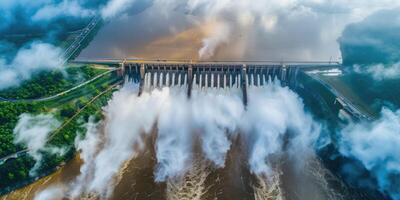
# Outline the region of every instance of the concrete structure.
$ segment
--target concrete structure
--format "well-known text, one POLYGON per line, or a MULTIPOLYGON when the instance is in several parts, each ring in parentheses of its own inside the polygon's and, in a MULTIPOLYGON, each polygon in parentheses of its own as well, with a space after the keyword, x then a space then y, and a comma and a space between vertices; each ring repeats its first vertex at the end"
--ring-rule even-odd
POLYGON ((61 64, 62 65, 66 64, 76 53, 79 49, 80 48, 82 48, 82 45, 84 42, 88 37, 96 28, 96 27, 102 20, 101 16, 96 16, 92 18, 92 19, 86 27, 81 30, 80 29, 80 33, 75 39, 68 47, 63 53, 63 57, 64 59, 61 64))
POLYGON ((254 64, 220 63, 126 63, 122 63, 118 74, 122 75, 128 82, 134 82, 140 84, 139 96, 144 88, 144 87, 157 88, 168 86, 186 86, 188 96, 190 99, 192 87, 211 88, 233 88, 231 87, 241 88, 243 92, 243 102, 247 105, 247 86, 260 86, 264 85, 269 81, 275 79, 280 80, 281 84, 285 86, 289 86, 293 84, 294 79, 291 78, 300 67, 282 64, 264 64, 260 63, 254 64))
POLYGON ((273 61, 204 61, 182 60, 153 60, 131 59, 100 59, 96 60, 90 60, 72 61, 73 63, 114 65, 119 67, 118 74, 129 82, 139 83, 140 87, 138 95, 140 95, 145 88, 157 88, 173 86, 186 86, 189 99, 193 87, 208 88, 229 88, 233 87, 240 88, 243 92, 243 103, 247 105, 247 87, 252 86, 261 86, 272 80, 279 80, 283 86, 295 87, 297 83, 296 78, 297 71, 302 68, 338 67, 341 64, 337 62, 326 62, 322 61, 314 62, 290 61, 279 62, 273 61))
MULTIPOLYGON (((283 86, 294 87, 296 84, 296 76, 297 72, 300 68, 321 66, 323 64, 313 63, 297 63, 259 62, 204 62, 164 61, 130 61, 124 60, 120 63, 119 74, 128 82, 138 83, 140 85, 139 96, 145 88, 159 88, 173 86, 183 86, 187 87, 187 94, 190 99, 192 87, 209 88, 230 88, 234 87, 239 88, 243 91, 243 103, 247 106, 247 87, 265 85, 268 81, 279 80, 283 86)), ((328 66, 332 67, 337 64, 326 64, 322 66, 328 66)))

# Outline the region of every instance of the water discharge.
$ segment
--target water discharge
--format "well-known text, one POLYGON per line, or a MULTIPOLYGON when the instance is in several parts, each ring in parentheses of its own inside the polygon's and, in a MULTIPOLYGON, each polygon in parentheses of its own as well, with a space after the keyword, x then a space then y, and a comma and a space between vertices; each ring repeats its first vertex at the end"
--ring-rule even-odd
MULTIPOLYGON (((76 146, 84 163, 80 166, 80 174, 62 183, 54 184, 36 193, 35 200, 64 198, 71 199, 308 199, 342 199, 329 196, 330 192, 341 193, 330 187, 333 179, 337 185, 343 184, 332 176, 321 175, 317 178, 309 174, 311 163, 319 162, 313 152, 313 144, 320 130, 309 114, 305 112, 301 98, 287 87, 282 87, 279 82, 271 82, 265 86, 249 87, 248 93, 249 99, 247 108, 243 105, 241 89, 235 88, 203 88, 194 84, 191 98, 187 98, 187 86, 149 87, 150 76, 146 76, 142 95, 138 96, 138 85, 128 83, 120 90, 114 93, 113 98, 104 109, 105 119, 99 124, 88 123, 85 137, 76 139, 76 146)), ((322 165, 317 165, 318 170, 327 173, 322 165)), ((186 78, 182 77, 178 79, 186 83, 186 78)), ((166 75, 167 82, 170 77, 166 75)))

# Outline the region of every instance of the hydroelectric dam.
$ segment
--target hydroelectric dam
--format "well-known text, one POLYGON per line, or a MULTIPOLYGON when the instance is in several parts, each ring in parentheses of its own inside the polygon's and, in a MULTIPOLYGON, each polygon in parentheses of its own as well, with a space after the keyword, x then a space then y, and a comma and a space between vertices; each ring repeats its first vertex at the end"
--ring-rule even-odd
MULTIPOLYGON (((266 85, 269 81, 278 80, 282 86, 286 86, 295 91, 303 98, 312 98, 314 103, 325 111, 329 110, 333 108, 332 115, 337 116, 342 113, 352 119, 369 118, 348 100, 343 96, 327 84, 305 72, 312 70, 327 70, 333 68, 342 68, 340 62, 322 61, 309 62, 297 61, 203 61, 181 60, 151 60, 129 59, 97 59, 95 60, 78 60, 68 61, 72 64, 84 64, 105 65, 110 66, 117 75, 123 80, 136 83, 140 86, 138 95, 140 95, 144 89, 160 88, 174 86, 184 86, 190 99, 192 87, 203 88, 236 88, 242 90, 243 98, 243 103, 247 105, 247 88, 250 87, 266 85)), ((15 158, 27 152, 25 150, 0 159, 0 165, 10 159, 15 158)))
POLYGON ((125 80, 140 84, 139 95, 141 94, 145 86, 153 88, 158 88, 174 86, 187 86, 187 94, 190 99, 191 91, 194 86, 202 88, 238 88, 242 90, 243 98, 243 103, 247 105, 247 87, 265 85, 272 80, 279 80, 282 86, 287 86, 294 90, 299 87, 298 80, 299 74, 305 70, 316 69, 325 69, 341 67, 340 62, 324 61, 314 61, 310 62, 298 61, 204 61, 182 60, 152 60, 130 59, 99 59, 95 60, 80 60, 72 61, 72 63, 109 65, 118 67, 117 74, 125 80))

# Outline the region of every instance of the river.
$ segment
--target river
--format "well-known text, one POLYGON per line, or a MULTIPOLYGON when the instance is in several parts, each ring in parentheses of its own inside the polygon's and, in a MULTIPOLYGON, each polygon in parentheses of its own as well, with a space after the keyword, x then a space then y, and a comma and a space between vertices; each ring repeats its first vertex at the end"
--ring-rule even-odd
MULTIPOLYGON (((193 165, 186 175, 181 179, 158 183, 154 182, 154 169, 156 162, 154 148, 147 148, 136 157, 125 164, 115 179, 115 188, 110 200, 161 199, 202 199, 206 200, 223 199, 289 199, 293 200, 350 199, 357 199, 343 183, 322 166, 319 160, 311 156, 304 168, 299 170, 297 166, 284 155, 278 156, 275 168, 276 174, 267 183, 263 177, 257 177, 251 174, 245 161, 246 157, 243 153, 246 149, 239 138, 232 138, 233 144, 227 156, 225 168, 216 169, 198 153, 193 165)), ((54 185, 61 186, 68 184, 79 174, 79 169, 82 163, 78 155, 76 157, 53 173, 29 185, 1 197, 0 200, 32 200, 37 192, 54 185)), ((147 145, 154 146, 155 134, 147 139, 147 145)), ((97 199, 88 196, 81 199, 97 199)))

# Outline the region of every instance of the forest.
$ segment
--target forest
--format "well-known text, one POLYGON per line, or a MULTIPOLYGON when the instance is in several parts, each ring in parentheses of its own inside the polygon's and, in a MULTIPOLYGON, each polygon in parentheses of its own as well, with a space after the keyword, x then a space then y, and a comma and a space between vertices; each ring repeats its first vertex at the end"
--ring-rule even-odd
MULTIPOLYGON (((90 116, 94 116, 98 122, 102 117, 102 107, 106 105, 114 90, 114 86, 120 80, 114 74, 110 73, 86 85, 58 98, 47 101, 8 101, 0 100, 0 159, 16 153, 17 158, 8 159, 6 162, 0 164, 0 194, 3 194, 13 189, 29 183, 40 177, 47 175, 74 156, 75 150, 73 146, 76 135, 85 133, 84 125, 90 116), (58 120, 63 123, 60 127, 51 133, 47 145, 61 147, 68 150, 63 156, 53 155, 47 152, 41 152, 44 158, 35 176, 30 176, 29 172, 35 163, 35 160, 24 151, 26 147, 22 145, 15 145, 14 138, 14 128, 19 120, 19 116, 24 113, 29 113, 35 115, 42 113, 51 113, 58 120)), ((88 67, 81 67, 79 68, 67 68, 64 73, 59 71, 45 72, 41 72, 35 75, 32 80, 27 81, 19 87, 0 91, 0 96, 4 99, 10 98, 21 99, 31 99, 40 98, 56 94, 72 87, 105 71, 88 67)))

